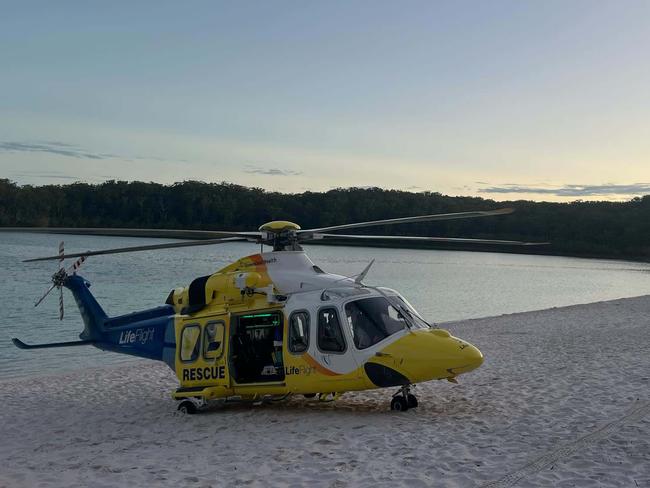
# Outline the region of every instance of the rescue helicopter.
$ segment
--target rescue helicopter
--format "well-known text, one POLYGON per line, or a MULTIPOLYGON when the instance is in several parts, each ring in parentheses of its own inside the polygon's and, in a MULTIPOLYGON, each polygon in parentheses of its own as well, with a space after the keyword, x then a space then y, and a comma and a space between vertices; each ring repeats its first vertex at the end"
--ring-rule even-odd
MULTIPOLYGON (((87 346, 164 362, 175 372, 180 384, 171 397, 179 401, 178 410, 191 414, 215 405, 239 401, 258 403, 281 400, 297 394, 323 401, 336 400, 342 393, 378 388, 398 388, 391 400, 391 410, 404 411, 419 405, 411 389, 414 384, 434 380, 456 381, 457 377, 481 366, 484 357, 477 347, 427 322, 403 296, 393 289, 365 284, 364 280, 374 261, 355 276, 344 276, 325 272, 307 256, 301 246, 321 239, 368 242, 378 239, 401 242, 452 242, 523 246, 540 244, 516 241, 435 237, 360 235, 338 234, 334 232, 373 226, 506 215, 514 210, 506 209, 439 214, 354 223, 302 230, 299 225, 286 221, 270 221, 254 232, 204 231, 206 239, 66 254, 62 242, 57 255, 25 261, 59 260, 59 269, 52 277, 52 286, 35 304, 39 305, 54 288, 59 290, 60 319, 63 315, 63 287, 71 292, 79 309, 84 327, 77 341, 29 345, 14 337, 13 344, 22 349, 30 349, 87 346), (243 258, 211 274, 194 279, 188 286, 173 288, 162 306, 110 318, 91 293, 90 283, 78 274, 78 269, 91 256, 150 250, 221 244, 234 241, 248 241, 260 244, 260 252, 243 258), (65 258, 78 258, 68 269, 63 266, 65 258), (264 252, 264 246, 272 246, 272 251, 264 252)), ((67 229, 76 233, 91 229, 67 229)))

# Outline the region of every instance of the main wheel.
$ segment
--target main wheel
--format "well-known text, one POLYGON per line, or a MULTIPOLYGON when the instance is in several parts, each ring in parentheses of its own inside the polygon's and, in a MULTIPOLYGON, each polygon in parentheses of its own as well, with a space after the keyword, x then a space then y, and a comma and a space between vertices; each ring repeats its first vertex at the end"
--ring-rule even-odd
POLYGON ((395 396, 391 401, 391 410, 396 411, 404 411, 408 410, 409 406, 407 400, 401 395, 397 396, 395 396))
POLYGON ((179 405, 177 409, 180 412, 186 414, 195 414, 197 411, 196 405, 193 402, 189 400, 183 400, 179 405))
POLYGON ((415 395, 411 394, 408 394, 407 396, 407 400, 408 408, 416 408, 418 405, 418 401, 415 395))

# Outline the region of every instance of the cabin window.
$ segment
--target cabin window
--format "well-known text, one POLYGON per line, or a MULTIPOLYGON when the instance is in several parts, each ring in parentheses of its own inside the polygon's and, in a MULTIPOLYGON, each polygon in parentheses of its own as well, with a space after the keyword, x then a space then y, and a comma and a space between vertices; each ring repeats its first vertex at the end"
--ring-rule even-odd
POLYGON ((381 341, 387 337, 406 328, 406 323, 402 313, 396 309, 383 297, 373 297, 349 302, 345 307, 346 315, 353 337, 353 341, 357 349, 365 349, 381 341))
POLYGON ((309 330, 310 324, 309 317, 309 313, 305 311, 301 311, 299 312, 294 312, 291 316, 289 325, 288 346, 289 351, 293 353, 302 353, 308 350, 309 342, 309 330))
POLYGON ((223 353, 224 323, 220 321, 218 322, 210 322, 206 325, 204 330, 203 351, 203 355, 206 360, 215 360, 221 357, 223 353))
POLYGON ((184 362, 193 362, 198 358, 200 350, 200 336, 201 330, 198 324, 192 324, 184 327, 181 334, 180 360, 184 362))
POLYGON ((330 352, 341 353, 345 351, 346 347, 339 321, 336 309, 332 308, 326 308, 319 311, 318 322, 318 336, 317 340, 318 348, 324 352, 330 352))

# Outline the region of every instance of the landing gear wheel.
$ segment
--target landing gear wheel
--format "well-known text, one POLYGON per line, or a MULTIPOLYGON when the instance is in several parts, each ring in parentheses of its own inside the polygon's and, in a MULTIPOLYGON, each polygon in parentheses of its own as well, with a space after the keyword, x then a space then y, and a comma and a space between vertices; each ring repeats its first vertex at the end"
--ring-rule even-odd
POLYGON ((316 397, 316 393, 306 393, 308 394, 303 394, 303 397, 309 399, 316 397))
POLYGON ((391 401, 391 410, 396 411, 404 411, 408 410, 409 406, 407 399, 403 398, 405 397, 401 395, 397 396, 395 396, 391 401))
POLYGON ((418 405, 418 401, 415 395, 411 394, 408 394, 407 396, 407 400, 408 408, 416 408, 418 405))
POLYGON ((180 413, 187 414, 194 414, 198 411, 196 406, 192 401, 188 400, 184 400, 179 404, 177 409, 180 413))

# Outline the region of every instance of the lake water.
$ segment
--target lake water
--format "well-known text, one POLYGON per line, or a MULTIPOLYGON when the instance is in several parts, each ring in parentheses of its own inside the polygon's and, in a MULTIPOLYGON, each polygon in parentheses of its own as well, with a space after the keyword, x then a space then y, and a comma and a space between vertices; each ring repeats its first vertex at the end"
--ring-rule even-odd
MULTIPOLYGON (((382 285, 397 289, 429 320, 435 323, 650 294, 650 263, 493 253, 348 247, 308 246, 307 251, 313 261, 326 271, 347 275, 359 273, 373 257, 376 261, 365 281, 370 284, 382 285)), ((26 258, 57 254, 59 240, 65 239, 67 252, 167 242, 163 239, 9 233, 0 233, 0 269, 3 275, 0 295, 6 306, 0 325, 0 379, 133 360, 127 356, 104 352, 88 347, 27 351, 16 349, 9 339, 15 336, 29 343, 76 340, 83 326, 70 292, 65 291, 66 315, 62 323, 58 319, 58 292, 54 291, 37 309, 33 304, 49 286, 51 275, 59 265, 55 262, 21 263, 26 258)), ((187 285, 194 277, 208 274, 243 256, 259 252, 259 246, 251 243, 229 243, 224 245, 93 257, 84 264, 80 274, 93 284, 92 291, 110 316, 155 306, 163 303, 171 288, 187 285)))

